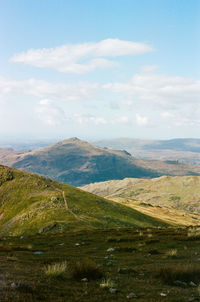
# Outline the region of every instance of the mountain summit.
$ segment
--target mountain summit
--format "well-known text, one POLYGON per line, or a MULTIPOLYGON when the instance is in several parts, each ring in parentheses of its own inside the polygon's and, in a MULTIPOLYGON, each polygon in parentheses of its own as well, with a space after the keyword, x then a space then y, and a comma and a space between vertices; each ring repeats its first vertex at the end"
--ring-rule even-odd
POLYGON ((0 156, 0 164, 5 164, 12 167, 27 171, 36 173, 70 185, 79 186, 91 183, 117 179, 123 179, 128 177, 137 178, 152 178, 164 175, 200 175, 200 167, 196 166, 181 165, 177 163, 168 163, 160 161, 146 161, 136 159, 124 150, 114 150, 103 147, 94 146, 87 142, 74 137, 35 151, 20 153, 13 153, 3 157, 0 156))
POLYGON ((122 179, 125 177, 153 177, 158 176, 158 173, 149 169, 144 168, 137 164, 137 161, 128 152, 124 151, 113 150, 101 147, 94 146, 85 141, 76 138, 72 138, 57 143, 48 147, 40 149, 41 150, 25 153, 17 157, 14 163, 12 163, 12 167, 40 174, 62 182, 77 186, 90 183, 113 179, 122 179))

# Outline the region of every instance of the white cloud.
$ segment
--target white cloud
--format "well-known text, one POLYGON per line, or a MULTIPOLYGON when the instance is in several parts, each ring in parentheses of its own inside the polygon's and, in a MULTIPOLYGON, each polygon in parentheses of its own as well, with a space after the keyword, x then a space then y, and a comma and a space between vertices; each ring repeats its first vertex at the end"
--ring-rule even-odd
POLYGON ((38 103, 36 108, 36 112, 38 119, 42 121, 45 124, 49 126, 55 126, 63 124, 64 121, 65 123, 66 117, 64 111, 53 103, 51 100, 47 99, 43 99, 38 103))
POLYGON ((129 117, 125 116, 119 116, 113 119, 110 120, 111 124, 126 124, 130 122, 130 121, 129 117))
POLYGON ((111 125, 122 124, 126 124, 130 123, 130 121, 129 117, 125 116, 119 116, 112 118, 105 118, 101 116, 96 116, 88 114, 84 114, 76 113, 78 114, 73 114, 75 115, 71 118, 73 122, 74 121, 77 122, 80 124, 86 124, 90 123, 96 125, 111 125))
POLYGON ((148 118, 144 116, 142 116, 138 114, 136 114, 136 122, 138 126, 146 126, 148 123, 148 118))
POLYGON ((180 103, 189 103, 187 104, 195 103, 200 101, 200 80, 178 76, 170 76, 162 74, 157 73, 153 70, 145 68, 139 73, 134 75, 129 81, 124 83, 120 82, 110 83, 103 85, 104 89, 111 91, 115 93, 121 94, 126 101, 149 101, 149 105, 153 103, 155 105, 163 107, 178 108, 180 105, 180 103))
POLYGON ((85 99, 89 99, 94 98, 99 87, 99 84, 95 83, 83 82, 79 82, 74 84, 62 83, 53 83, 45 81, 37 80, 33 79, 22 81, 8 80, 0 77, 0 94, 15 94, 22 95, 20 94, 31 95, 41 98, 57 99, 69 101, 75 101, 85 99))
POLYGON ((99 68, 101 69, 116 66, 116 62, 112 60, 105 59, 104 57, 115 57, 129 55, 136 55, 146 53, 152 51, 153 49, 150 45, 143 43, 134 42, 130 41, 125 41, 117 39, 106 39, 99 42, 93 43, 72 44, 64 45, 59 47, 53 48, 35 49, 31 49, 26 52, 15 54, 11 59, 12 62, 18 62, 33 66, 42 68, 43 67, 51 68, 60 72, 68 73, 81 74, 87 73, 99 68))
POLYGON ((78 124, 82 124, 91 123, 97 125, 103 125, 107 124, 106 118, 105 120, 103 117, 99 117, 87 114, 83 115, 85 114, 83 114, 78 113, 74 115, 72 119, 76 122, 80 123, 78 124))
POLYGON ((175 115, 169 112, 162 112, 161 115, 161 117, 168 119, 169 118, 174 118, 175 116, 175 115))

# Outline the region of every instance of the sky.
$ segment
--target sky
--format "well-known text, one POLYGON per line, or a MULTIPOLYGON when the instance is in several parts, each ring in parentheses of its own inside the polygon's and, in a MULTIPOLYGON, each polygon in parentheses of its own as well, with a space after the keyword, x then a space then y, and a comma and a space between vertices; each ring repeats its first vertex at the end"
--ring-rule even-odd
POLYGON ((200 0, 194 0, 83 0, 0 0, 0 139, 63 139, 75 136, 84 139, 96 139, 126 137, 146 139, 198 138, 200 131, 200 0))

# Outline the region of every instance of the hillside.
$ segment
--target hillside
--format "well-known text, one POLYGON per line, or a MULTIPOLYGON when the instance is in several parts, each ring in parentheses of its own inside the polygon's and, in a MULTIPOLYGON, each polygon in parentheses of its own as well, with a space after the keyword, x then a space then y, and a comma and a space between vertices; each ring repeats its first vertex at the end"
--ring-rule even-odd
POLYGON ((94 195, 68 185, 56 182, 37 175, 2 166, 0 166, 0 234, 7 234, 13 235, 41 233, 49 231, 55 233, 67 231, 87 230, 91 229, 142 226, 149 226, 166 225, 165 223, 128 208, 94 195))
POLYGON ((137 160, 126 151, 115 150, 94 146, 85 141, 80 140, 76 138, 72 138, 55 144, 45 148, 35 151, 15 154, 16 151, 11 153, 6 156, 0 158, 0 164, 5 164, 12 167, 23 170, 39 174, 61 182, 67 183, 71 185, 78 186, 91 183, 115 179, 124 179, 125 177, 144 178, 152 178, 164 175, 200 175, 200 166, 195 166, 183 165, 172 162, 151 161, 137 160))
POLYGON ((195 176, 175 177, 167 177, 163 176, 155 179, 135 179, 127 178, 123 180, 116 180, 91 184, 81 188, 87 191, 96 194, 129 206, 151 216, 164 219, 166 221, 177 224, 198 224, 200 217, 200 177, 195 176))

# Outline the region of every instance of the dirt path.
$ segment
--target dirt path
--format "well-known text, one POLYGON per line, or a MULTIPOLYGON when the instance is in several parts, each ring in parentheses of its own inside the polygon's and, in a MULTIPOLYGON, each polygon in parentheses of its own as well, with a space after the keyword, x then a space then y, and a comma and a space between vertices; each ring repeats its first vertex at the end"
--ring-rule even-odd
POLYGON ((85 220, 79 217, 74 213, 73 212, 69 207, 66 199, 64 191, 62 191, 63 200, 64 200, 65 207, 68 212, 70 212, 70 214, 74 216, 74 218, 80 221, 81 221, 85 220))
POLYGON ((91 224, 85 219, 76 215, 69 207, 65 196, 65 192, 63 191, 62 190, 62 194, 66 210, 72 215, 73 215, 76 220, 81 221, 90 225, 91 227, 91 224))

